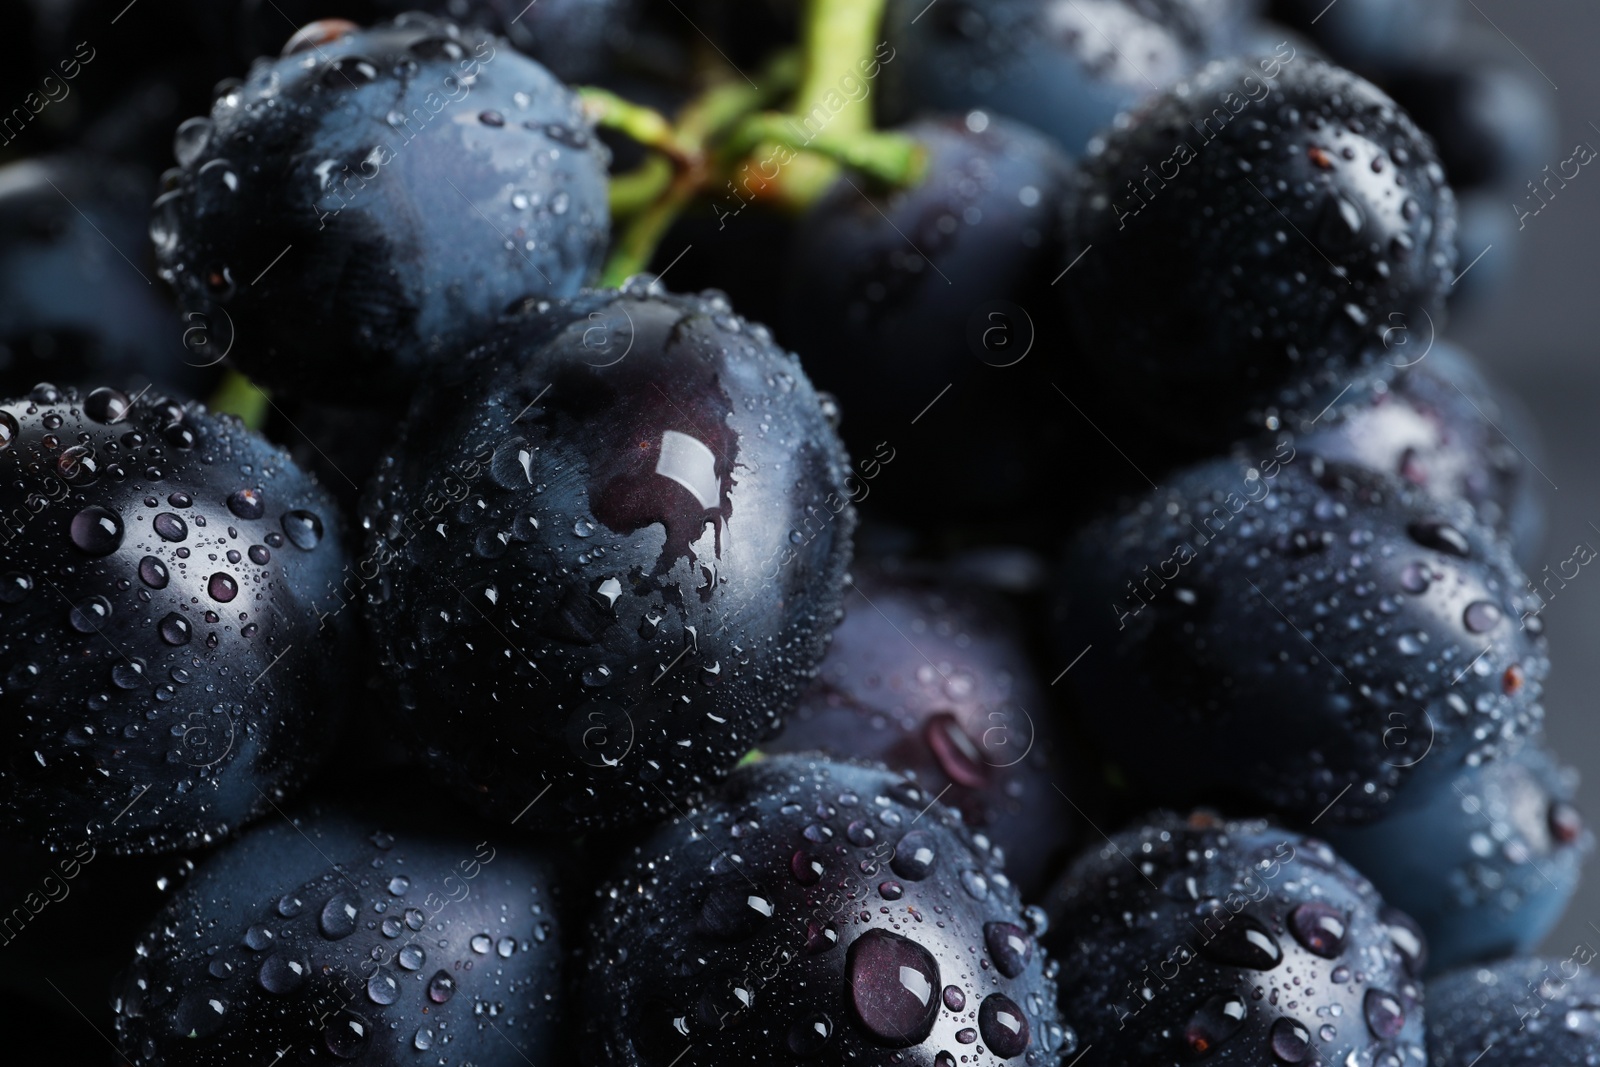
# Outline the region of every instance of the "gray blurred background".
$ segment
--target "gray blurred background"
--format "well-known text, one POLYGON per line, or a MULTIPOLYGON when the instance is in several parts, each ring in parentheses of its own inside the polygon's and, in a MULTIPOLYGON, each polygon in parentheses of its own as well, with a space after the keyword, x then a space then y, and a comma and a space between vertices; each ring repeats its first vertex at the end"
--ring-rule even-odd
MULTIPOLYGON (((1490 305, 1457 318, 1446 333, 1475 353, 1496 377, 1525 402, 1542 434, 1545 456, 1538 463, 1557 489, 1547 489, 1550 506, 1546 544, 1532 572, 1567 559, 1580 540, 1599 548, 1600 486, 1600 366, 1592 355, 1600 345, 1600 168, 1587 168, 1518 233, 1510 202, 1504 209, 1512 225, 1508 245, 1497 242, 1475 269, 1496 265, 1503 273, 1503 287, 1490 305), (1490 264, 1504 250, 1509 262, 1490 264)), ((1559 117, 1558 152, 1547 161, 1553 167, 1583 141, 1599 147, 1600 83, 1600 5, 1582 0, 1475 0, 1479 10, 1467 14, 1487 28, 1490 20, 1549 78, 1559 117)), ((1547 691, 1548 733, 1553 750, 1584 773, 1578 804, 1596 827, 1600 818, 1600 664, 1600 568, 1586 568, 1551 600, 1545 614, 1553 667, 1547 691)), ((1550 952, 1568 952, 1579 940, 1600 948, 1600 863, 1592 859, 1569 912, 1545 944, 1550 952)))

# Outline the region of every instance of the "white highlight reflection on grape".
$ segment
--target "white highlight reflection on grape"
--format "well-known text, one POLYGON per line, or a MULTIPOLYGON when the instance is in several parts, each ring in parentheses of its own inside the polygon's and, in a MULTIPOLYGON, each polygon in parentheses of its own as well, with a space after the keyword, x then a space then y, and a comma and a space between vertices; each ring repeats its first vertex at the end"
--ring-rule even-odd
POLYGON ((707 446, 695 438, 677 431, 667 430, 663 435, 655 472, 681 485, 692 493, 704 509, 713 510, 719 507, 721 484, 715 470, 715 456, 707 446))
POLYGON ((902 986, 915 997, 923 1006, 928 1003, 932 990, 931 984, 921 972, 913 967, 901 966, 899 976, 902 986))

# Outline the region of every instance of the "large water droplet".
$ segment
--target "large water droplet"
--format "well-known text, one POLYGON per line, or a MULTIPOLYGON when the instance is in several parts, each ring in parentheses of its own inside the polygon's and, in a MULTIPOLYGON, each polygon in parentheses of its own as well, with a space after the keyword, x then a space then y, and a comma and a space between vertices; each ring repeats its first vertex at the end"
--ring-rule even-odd
POLYGON ((1378 917, 1386 925, 1391 943, 1399 954, 1410 977, 1420 978, 1426 967, 1427 957, 1426 940, 1420 927, 1409 915, 1397 908, 1385 907, 1378 917))
POLYGON ((1317 955, 1329 959, 1336 958, 1343 950, 1347 924, 1344 913, 1329 905, 1321 902, 1307 902, 1296 907, 1289 916, 1289 926, 1295 938, 1307 949, 1317 955))
POLYGON ((408 50, 417 58, 425 60, 435 60, 440 59, 454 61, 462 59, 466 52, 460 43, 445 37, 428 37, 411 44, 408 50))
POLYGON ((91 556, 103 556, 115 551, 121 544, 124 532, 123 522, 118 514, 104 507, 90 506, 78 512, 70 522, 70 537, 76 547, 91 556))
POLYGON ((979 1030, 990 1052, 999 1057, 1008 1059, 1021 1055, 1028 1047, 1031 1035, 1029 1025, 1021 1010, 1011 999, 1000 993, 992 993, 984 999, 979 1010, 979 1030))
POLYGON ((1582 815, 1571 803, 1558 799, 1551 802, 1547 811, 1547 824, 1552 838, 1560 844, 1570 844, 1578 840, 1583 831, 1583 822, 1582 815))
POLYGON ((525 489, 533 484, 532 468, 535 450, 533 445, 520 436, 504 442, 496 448, 490 459, 490 474, 494 481, 503 488, 512 490, 525 489))
POLYGON ((155 517, 152 522, 152 528, 164 540, 170 542, 180 542, 186 539, 188 531, 187 525, 182 518, 172 512, 163 512, 155 517))
POLYGON ((1185 1026, 1184 1041, 1191 1053, 1197 1055, 1208 1055, 1240 1029, 1249 1013, 1243 1000, 1230 993, 1220 993, 1211 997, 1198 1009, 1185 1026))
POLYGON ((306 962, 280 952, 271 954, 263 961, 258 974, 259 983, 265 991, 278 995, 288 995, 302 987, 309 978, 310 968, 306 962))
POLYGON ((236 579, 226 572, 216 572, 209 578, 207 587, 210 597, 220 603, 229 603, 237 596, 239 589, 236 579))
POLYGON ((1408 533, 1415 542, 1425 547, 1447 554, 1463 558, 1470 557, 1470 543, 1464 534, 1449 524, 1436 522, 1416 522, 1407 526, 1408 533))
POLYGON ((144 672, 145 666, 142 660, 136 659, 128 662, 115 664, 112 669, 112 683, 121 689, 130 690, 140 688, 146 681, 144 672))
POLYGON ((793 876, 801 885, 814 885, 821 879, 824 869, 823 863, 810 853, 804 850, 797 850, 791 857, 790 868, 793 876))
POLYGON ((379 74, 377 66, 369 59, 356 55, 344 55, 335 57, 329 61, 321 72, 320 79, 323 85, 337 89, 350 89, 357 88, 375 81, 379 74))
POLYGON ((984 926, 985 943, 990 956, 998 970, 1007 978, 1015 978, 1025 970, 1030 959, 1033 948, 1032 940, 1024 929, 1014 924, 1003 922, 990 922, 984 926))
POLYGON ((102 625, 111 617, 112 609, 108 600, 100 596, 93 596, 72 607, 68 614, 69 625, 80 633, 97 633, 102 625))
POLYGON ((1312 1051, 1311 1036, 1310 1032, 1294 1020, 1287 1018, 1281 1018, 1274 1023, 1270 1035, 1270 1048, 1275 1058, 1282 1063, 1297 1064, 1305 1061, 1312 1051))
POLYGON ((337 940, 348 936, 356 930, 359 912, 358 901, 352 895, 342 894, 331 898, 322 910, 319 921, 319 927, 324 936, 332 940, 337 940))
POLYGON ((325 1044, 329 1052, 341 1059, 351 1060, 359 1057, 371 1039, 371 1028, 368 1022, 353 1012, 343 1010, 327 1026, 325 1033, 325 1044))
POLYGON ((144 556, 138 566, 138 573, 142 582, 153 589, 162 589, 166 587, 169 581, 169 571, 163 562, 154 556, 144 556))
POLYGON ((1431 568, 1422 562, 1413 561, 1405 566, 1401 571, 1400 580, 1401 587, 1408 593, 1419 594, 1426 592, 1431 584, 1431 568))
POLYGON ((281 525, 286 536, 297 548, 308 551, 314 549, 323 537, 324 530, 322 521, 319 516, 309 511, 301 510, 293 510, 286 513, 281 520, 281 525))
POLYGON ((56 470, 61 479, 72 486, 87 486, 96 481, 102 472, 101 465, 92 448, 82 445, 77 445, 65 449, 56 461, 56 470))
POLYGON ((834 924, 820 922, 812 918, 807 924, 807 936, 804 950, 809 956, 826 952, 837 946, 840 938, 834 924))
POLYGON ((1247 914, 1238 914, 1231 917, 1210 940, 1201 943, 1200 953, 1220 963, 1259 970, 1270 970, 1282 960, 1282 949, 1261 922, 1247 914))
POLYGON ((831 1039, 833 1027, 828 1015, 816 1013, 795 1022, 790 1029, 787 1041, 790 1052, 796 1056, 805 1057, 815 1056, 823 1050, 831 1039))
POLYGON ((204 990, 196 990, 185 997, 178 1007, 174 1017, 174 1024, 180 1036, 202 1038, 215 1034, 224 1026, 229 1002, 220 996, 204 990))
POLYGON ((934 836, 925 830, 914 830, 904 835, 896 847, 891 863, 892 870, 905 880, 916 881, 926 878, 934 868, 937 858, 934 836))
POLYGON ((194 631, 189 624, 189 620, 174 611, 170 611, 155 627, 155 632, 160 633, 162 640, 171 645, 187 645, 190 637, 194 637, 194 631))
POLYGON ((192 167, 206 151, 213 129, 212 121, 203 117, 193 117, 180 124, 174 136, 173 152, 178 165, 185 168, 192 167))
POLYGON ((456 983, 449 973, 440 969, 430 980, 427 987, 427 995, 429 1000, 437 1004, 447 1003, 455 993, 456 983))
POLYGON ((15 604, 21 602, 34 587, 33 579, 26 573, 19 571, 11 571, 0 576, 0 603, 15 604))
POLYGON ((707 934, 729 940, 742 940, 755 934, 773 914, 773 905, 768 894, 757 892, 751 884, 742 880, 721 886, 711 892, 702 906, 700 916, 700 929, 707 934))
POLYGON ((342 19, 323 19, 306 24, 300 28, 284 45, 281 54, 285 56, 313 50, 320 46, 331 44, 343 36, 358 31, 360 27, 355 23, 342 19))
POLYGON ((931 717, 924 728, 924 737, 944 773, 956 784, 972 788, 981 788, 988 783, 988 771, 978 748, 952 713, 942 712, 931 717))
POLYGON ((1398 1036, 1405 1024, 1405 1016, 1404 1009, 1397 997, 1390 993, 1377 989, 1369 989, 1364 997, 1363 1008, 1366 1021, 1373 1034, 1382 1040, 1398 1036))
POLYGON ((1481 634, 1493 629, 1501 620, 1504 615, 1498 606, 1488 601, 1479 600, 1469 604, 1463 612, 1463 624, 1470 633, 1481 634))
POLYGON ((262 495, 258 490, 246 488, 233 493, 227 500, 227 506, 231 513, 240 519, 249 520, 261 519, 265 510, 262 495))
POLYGON ((390 1005, 396 1002, 400 996, 399 984, 393 975, 379 971, 369 979, 366 989, 369 998, 375 1003, 381 1005, 390 1005))
POLYGON ((851 944, 848 954, 847 974, 852 1006, 863 1025, 878 1040, 893 1047, 911 1047, 928 1037, 938 1012, 939 969, 933 955, 919 943, 885 930, 872 928, 851 944))

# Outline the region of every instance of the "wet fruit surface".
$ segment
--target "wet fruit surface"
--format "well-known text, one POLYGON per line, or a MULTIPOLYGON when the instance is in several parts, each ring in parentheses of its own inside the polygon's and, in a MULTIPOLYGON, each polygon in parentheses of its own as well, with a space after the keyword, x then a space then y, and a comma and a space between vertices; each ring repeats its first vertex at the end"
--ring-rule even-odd
POLYGON ((875 499, 879 513, 926 517, 948 507, 947 486, 957 481, 973 510, 1012 505, 1033 489, 1060 437, 1059 398, 1042 380, 1060 342, 1045 293, 1061 251, 1057 220, 1074 189, 1072 162, 1050 140, 1015 122, 978 110, 912 122, 898 131, 915 139, 927 153, 926 173, 913 188, 883 192, 846 174, 799 219, 789 258, 782 337, 796 348, 813 379, 852 414, 840 427, 857 465, 855 492, 860 500, 875 499), (974 434, 985 440, 983 450, 971 447, 974 434))
POLYGON ((1494 756, 1537 728, 1544 714, 1538 702, 1548 665, 1543 638, 1520 621, 1535 608, 1507 549, 1460 500, 1445 505, 1380 474, 1299 454, 1285 441, 1274 454, 1213 461, 1179 473, 1125 515, 1084 532, 1068 556, 1069 593, 1060 604, 1060 650, 1074 657, 1090 642, 1101 646, 1067 676, 1088 707, 1117 707, 1117 714, 1086 714, 1085 721, 1126 775, 1149 795, 1190 803, 1199 798, 1270 806, 1300 818, 1350 822, 1374 819, 1424 760, 1448 771, 1494 756))
POLYGON ((1425 767, 1429 780, 1417 782, 1416 796, 1368 827, 1329 827, 1328 838, 1344 857, 1364 870, 1389 902, 1412 914, 1427 934, 1433 969, 1444 970, 1477 960, 1530 951, 1541 942, 1562 913, 1577 886, 1580 867, 1593 846, 1593 836, 1575 805, 1577 775, 1541 745, 1532 742, 1501 758, 1456 771, 1447 766, 1425 767))
POLYGON ((1293 446, 1303 453, 1371 468, 1410 484, 1441 503, 1463 498, 1471 503, 1481 521, 1510 539, 1516 558, 1526 565, 1540 547, 1545 526, 1545 498, 1555 490, 1538 469, 1543 460, 1538 431, 1512 395, 1490 382, 1467 352, 1435 338, 1426 327, 1392 334, 1386 361, 1399 370, 1392 382, 1371 381, 1352 389, 1318 417, 1289 425, 1298 431, 1293 446))
POLYGON ((112 992, 118 1034, 134 1065, 220 1065, 253 1062, 268 1047, 291 1063, 356 1061, 376 1065, 414 1064, 428 1054, 487 1066, 522 1062, 521 1056, 559 1051, 561 944, 550 860, 500 838, 478 840, 459 825, 377 832, 359 817, 310 814, 293 822, 278 818, 215 855, 176 892, 138 944, 135 959, 112 992))
POLYGON ((405 393, 427 367, 460 351, 512 301, 526 295, 571 295, 596 271, 609 232, 604 183, 607 152, 594 138, 572 94, 544 69, 494 37, 422 15, 408 15, 366 32, 343 25, 304 38, 279 60, 260 60, 242 84, 225 85, 209 116, 189 120, 174 135, 177 162, 152 213, 151 234, 162 275, 177 290, 186 312, 200 316, 221 346, 262 383, 316 393, 336 386, 348 403, 405 393), (276 314, 286 301, 297 313, 276 314))
POLYGON ((150 392, 133 396, 105 387, 84 395, 41 384, 27 398, 0 406, 0 621, 0 686, 10 709, 8 756, 0 784, 14 826, 52 841, 78 840, 87 824, 95 841, 126 851, 198 846, 228 832, 270 807, 303 779, 313 756, 337 726, 355 620, 318 617, 346 567, 342 521, 329 496, 282 453, 244 429, 236 419, 150 392))
MULTIPOLYGON (((509 37, 510 43, 567 82, 589 82, 605 72, 614 50, 628 43, 628 24, 636 14, 637 0, 541 0, 535 5, 509 0, 352 0, 337 7, 339 14, 363 26, 415 10, 428 12, 509 37)), ((243 0, 237 6, 235 36, 243 40, 242 58, 278 53, 298 28, 335 10, 313 0, 243 0)), ((326 46, 326 32, 317 38, 319 45, 326 46)))
POLYGON ((913 0, 891 3, 885 33, 899 54, 888 69, 891 114, 927 109, 956 110, 979 107, 1026 122, 1053 137, 1074 156, 1082 153, 1090 139, 1122 110, 1193 72, 1204 54, 1204 28, 1186 5, 1138 0, 956 0, 925 9, 913 0))
POLYGON ((1444 0, 680 0, 16 0, 0 33, 0 866, 0 1062, 182 1067, 392 1064, 396 1067, 1167 1067, 1202 1063, 1344 1067, 1600 1067, 1600 994, 1581 913, 1569 955, 1501 964, 1555 930, 1592 844, 1560 733, 1543 737, 1548 655, 1588 548, 1572 448, 1546 454, 1516 403, 1447 338, 1468 337, 1494 368, 1528 348, 1527 384, 1554 428, 1582 423, 1584 394, 1551 387, 1565 337, 1531 299, 1581 291, 1582 273, 1523 275, 1513 248, 1577 247, 1591 145, 1551 107, 1584 81, 1539 54, 1551 18, 1444 0), (1516 323, 1488 323, 1483 299, 1517 276, 1516 323), (1553 479, 1559 548, 1539 547, 1553 479))
POLYGON ((1042 1064, 1077 1051, 1076 1036, 1057 1021, 1052 968, 1036 940, 1044 930, 1042 912, 1024 908, 990 852, 921 786, 879 768, 792 755, 769 758, 735 772, 712 802, 658 829, 603 891, 586 950, 585 1043, 593 1062, 639 1067, 669 1064, 690 1045, 714 1062, 839 1062, 947 1067, 959 1061, 986 1067, 1008 1062, 1042 1064), (818 879, 796 878, 791 857, 802 854, 821 871, 818 879))
POLYGON ((1027 655, 1018 617, 996 595, 950 581, 931 567, 878 567, 857 562, 845 598, 845 615, 811 685, 780 735, 761 746, 766 753, 825 751, 839 758, 874 758, 901 772, 910 772, 994 845, 1012 879, 1028 893, 1041 888, 1047 873, 1076 847, 1087 829, 1052 780, 1084 803, 1080 789, 1088 774, 1079 753, 1064 751, 1051 702, 1027 655))
POLYGON ((721 776, 759 739, 773 732, 819 659, 836 619, 855 518, 842 486, 847 464, 821 403, 794 358, 774 346, 763 328, 736 318, 720 297, 674 297, 641 282, 624 293, 595 294, 563 307, 530 310, 471 358, 465 403, 451 409, 425 399, 414 409, 396 455, 381 468, 368 508, 371 614, 397 684, 396 704, 418 740, 478 802, 506 819, 516 816, 546 787, 553 789, 526 817, 535 824, 562 826, 637 821, 663 812, 721 776))
POLYGON ((1426 321, 1442 324, 1444 290, 1454 276, 1455 203, 1429 141, 1393 102, 1368 81, 1291 50, 1266 59, 1221 61, 1142 107, 1083 162, 1085 188, 1070 226, 1066 262, 1085 257, 1060 283, 1086 369, 1125 399, 1123 417, 1189 443, 1219 445, 1279 412, 1322 408, 1360 372, 1388 376, 1382 342, 1397 321, 1421 332, 1426 321))
POLYGON ((1594 1061, 1597 1034, 1600 1030, 1600 985, 1592 971, 1593 949, 1579 945, 1570 955, 1524 958, 1456 970, 1429 983, 1428 1041, 1433 1064, 1439 1067, 1503 1067, 1535 1063, 1552 1067, 1585 1067, 1594 1061))
POLYGON ((1314 1063, 1377 1063, 1424 1066, 1420 939, 1409 919, 1387 907, 1369 883, 1322 842, 1263 822, 1224 822, 1208 815, 1159 815, 1115 836, 1076 860, 1045 902, 1052 924, 1044 944, 1060 961, 1063 1011, 1078 1026, 1087 1064, 1206 1062, 1221 1064, 1314 1063))

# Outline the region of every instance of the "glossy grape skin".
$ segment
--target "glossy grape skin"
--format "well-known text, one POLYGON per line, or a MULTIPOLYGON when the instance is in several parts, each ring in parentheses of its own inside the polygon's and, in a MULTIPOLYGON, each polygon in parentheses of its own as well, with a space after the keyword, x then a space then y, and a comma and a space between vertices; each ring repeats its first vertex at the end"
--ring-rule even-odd
POLYGON ((1265 58, 1218 61, 1188 82, 1154 98, 1106 136, 1102 149, 1084 162, 1085 187, 1068 226, 1064 266, 1083 258, 1058 284, 1084 370, 1120 401, 1120 418, 1202 454, 1291 412, 1317 412, 1353 381, 1392 374, 1380 356, 1392 314, 1412 323, 1443 322, 1443 297, 1454 273, 1455 202, 1426 137, 1376 86, 1313 58, 1288 53, 1265 58))
POLYGON ((257 62, 244 85, 224 88, 209 117, 184 123, 175 137, 176 167, 153 210, 151 230, 162 277, 174 286, 187 313, 204 315, 232 343, 231 357, 259 383, 318 398, 333 390, 347 404, 375 404, 405 396, 429 367, 477 339, 510 303, 524 296, 571 296, 596 272, 607 240, 606 155, 572 94, 546 70, 494 37, 412 13, 370 31, 335 22, 313 24, 282 58, 257 62))
POLYGON ((1092 776, 1080 751, 1068 749, 1044 683, 1030 661, 1019 615, 998 597, 931 567, 871 565, 854 564, 843 619, 817 674, 781 734, 761 746, 765 754, 822 751, 838 757, 877 760, 900 772, 912 773, 996 847, 1011 878, 1029 900, 1042 888, 1048 870, 1075 849, 1089 830, 1073 803, 1092 806, 1084 786, 1092 776))
POLYGON ((1600 995, 1600 985, 1591 966, 1596 955, 1587 943, 1579 943, 1567 954, 1515 959, 1461 968, 1428 982, 1429 1010, 1428 1036, 1432 1067, 1521 1067, 1538 1063, 1541 1067, 1586 1067, 1594 1061, 1596 1038, 1593 1008, 1600 995))
POLYGON ((1421 968, 1426 956, 1425 942, 1408 916, 1386 905, 1372 885, 1322 841, 1265 820, 1226 822, 1204 811, 1183 817, 1158 811, 1088 850, 1067 869, 1044 904, 1052 925, 1043 942, 1060 962, 1061 1001, 1083 1036, 1083 1067, 1199 1062, 1230 1066, 1303 1062, 1380 1063, 1418 1067, 1426 1064, 1421 968))
POLYGON ((285 1053, 285 1062, 357 1061, 375 1066, 412 1065, 431 1047, 488 1067, 521 1064, 529 1053, 561 1054, 561 938, 558 904, 559 885, 554 855, 520 846, 490 828, 408 810, 392 813, 382 817, 358 811, 312 811, 280 816, 208 858, 145 929, 111 995, 119 1042, 132 1065, 212 1067, 255 1061, 263 1050, 285 1053))
POLYGON ((785 1062, 805 1056, 866 1067, 942 1067, 957 1054, 976 1067, 1067 1058, 1078 1050, 1076 1035, 1056 1015, 1052 964, 1038 946, 1044 913, 1025 907, 987 847, 918 782, 876 766, 797 754, 764 759, 737 771, 708 803, 663 825, 625 860, 597 898, 582 956, 583 1041, 589 1062, 628 1067, 665 1067, 691 1042, 712 1063, 785 1062))
POLYGON ((11 831, 56 845, 91 835, 99 846, 118 852, 162 851, 207 845, 265 812, 300 785, 338 728, 344 691, 355 679, 346 661, 356 637, 353 618, 323 620, 321 611, 347 566, 343 523, 331 498, 281 452, 227 417, 150 392, 138 399, 107 388, 84 396, 43 384, 24 399, 0 405, 0 503, 4 592, 0 599, 0 681, 14 710, 0 790, 11 831))
POLYGON ((1321 414, 1294 423, 1293 447, 1330 461, 1353 463, 1392 476, 1417 488, 1443 505, 1458 499, 1470 502, 1480 520, 1507 538, 1518 563, 1531 568, 1543 544, 1550 484, 1539 469, 1546 459, 1534 421, 1515 396, 1489 379, 1473 357, 1452 343, 1439 339, 1426 321, 1413 329, 1395 318, 1385 360, 1398 370, 1393 381, 1362 383, 1321 414))
POLYGON ((624 291, 590 293, 567 305, 531 307, 460 364, 464 377, 437 393, 465 398, 452 406, 419 398, 395 452, 381 467, 363 510, 369 545, 352 596, 367 601, 399 717, 445 778, 497 819, 526 815, 523 824, 556 828, 616 825, 659 817, 720 778, 759 740, 775 731, 822 655, 837 615, 855 518, 845 485, 848 463, 823 406, 795 360, 716 295, 679 298, 641 279, 624 291))
POLYGON ((837 396, 845 415, 840 429, 857 460, 896 458, 862 488, 885 513, 921 520, 1012 505, 1031 491, 1061 439, 1066 406, 1044 381, 1059 364, 1059 336, 1046 294, 1059 253, 1055 214, 1072 193, 1072 164, 1051 142, 1020 124, 976 111, 921 120, 903 128, 928 151, 926 175, 912 188, 885 192, 847 174, 810 208, 795 227, 785 292, 784 339, 796 348, 814 381, 837 396), (948 500, 947 486, 962 484, 963 500, 948 500))
POLYGON ((953 111, 980 108, 1024 122, 1050 136, 1075 157, 1120 112, 1192 73, 1200 65, 1205 47, 1204 27, 1184 5, 1148 0, 946 0, 930 7, 914 0, 892 0, 885 21, 885 37, 895 50, 895 58, 885 65, 881 114, 900 122, 924 110, 953 111))
POLYGON ((1539 700, 1549 664, 1544 639, 1519 621, 1536 607, 1503 541, 1478 521, 1467 502, 1432 500, 1381 474, 1301 454, 1285 441, 1275 452, 1240 453, 1179 471, 1131 508, 1081 531, 1068 552, 1058 610, 1058 655, 1083 657, 1067 676, 1085 711, 1084 722, 1126 781, 1149 800, 1185 804, 1211 802, 1333 823, 1370 821, 1410 788, 1416 746, 1405 747, 1432 725, 1432 761, 1449 768, 1502 753, 1536 730, 1544 715, 1539 700))
MULTIPOLYGON (((1473 962, 1529 952, 1541 942, 1559 920, 1578 885, 1580 868, 1594 842, 1574 804, 1577 773, 1561 764, 1544 746, 1529 742, 1513 754, 1454 772, 1448 766, 1429 767, 1399 804, 1376 823, 1360 827, 1328 827, 1328 841, 1372 880, 1388 901, 1414 917, 1429 939, 1431 968, 1438 972, 1473 962)), ((1429 733, 1424 727, 1410 740, 1416 757, 1423 759, 1429 733)))

